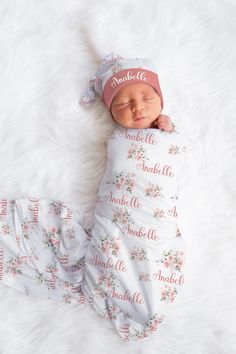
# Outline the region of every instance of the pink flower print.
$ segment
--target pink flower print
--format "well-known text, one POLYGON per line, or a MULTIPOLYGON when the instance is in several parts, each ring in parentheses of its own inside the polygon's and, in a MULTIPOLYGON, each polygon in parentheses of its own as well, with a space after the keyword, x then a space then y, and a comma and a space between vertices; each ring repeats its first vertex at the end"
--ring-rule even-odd
POLYGON ((136 151, 136 150, 134 146, 134 144, 132 144, 130 148, 128 150, 128 157, 126 158, 133 158, 133 154, 135 157, 136 151))
POLYGON ((135 174, 133 173, 129 173, 126 175, 125 176, 123 171, 119 172, 121 173, 115 173, 114 176, 113 182, 112 182, 118 190, 125 190, 131 193, 132 193, 133 189, 135 185, 135 174))
POLYGON ((22 267, 22 263, 23 263, 20 257, 18 256, 16 257, 10 257, 10 258, 6 263, 6 273, 9 273, 13 275, 14 276, 22 273, 21 269, 22 267))
POLYGON ((113 65, 112 70, 113 74, 115 74, 121 70, 122 68, 122 67, 121 63, 117 62, 114 62, 114 67, 113 65))
POLYGON ((110 305, 111 306, 107 305, 105 308, 106 312, 105 318, 108 319, 117 319, 117 315, 120 311, 120 309, 118 307, 110 305))
POLYGON ((74 228, 68 228, 66 231, 65 237, 68 239, 75 239, 75 232, 74 228))
POLYGON ((71 285, 71 283, 67 281, 64 281, 63 283, 63 287, 66 289, 70 289, 71 285))
POLYGON ((171 250, 163 252, 163 256, 161 260, 159 261, 165 266, 163 267, 168 268, 172 271, 176 271, 181 272, 182 268, 184 264, 184 252, 182 251, 178 251, 174 252, 171 248, 171 250))
POLYGON ((110 240, 109 235, 104 236, 106 237, 101 238, 100 242, 100 246, 98 246, 104 254, 111 255, 117 256, 121 246, 121 239, 118 237, 113 236, 110 240))
POLYGON ((118 180, 116 186, 117 188, 118 189, 123 189, 125 181, 125 179, 122 175, 119 180, 119 182, 118 180))
POLYGON ((95 288, 97 295, 98 295, 104 298, 107 294, 107 291, 114 289, 118 286, 117 282, 116 277, 113 272, 108 272, 102 271, 99 276, 98 282, 95 287, 95 288))
POLYGON ((165 211, 162 209, 157 208, 154 210, 154 214, 153 216, 158 219, 164 218, 165 216, 165 211))
POLYGON ((160 314, 159 316, 156 312, 155 314, 154 314, 150 316, 146 326, 145 330, 151 332, 156 331, 159 325, 163 322, 164 318, 164 316, 160 314))
POLYGON ((182 153, 180 152, 180 148, 176 145, 173 145, 173 144, 169 146, 169 150, 168 153, 174 155, 182 153))
POLYGON ((130 259, 132 260, 139 261, 147 260, 148 262, 147 256, 147 252, 144 248, 134 247, 134 248, 131 253, 130 259))
POLYGON ((71 303, 72 296, 69 294, 64 294, 62 297, 64 303, 71 303))
POLYGON ((49 214, 60 215, 62 206, 63 206, 63 202, 58 200, 58 201, 53 200, 49 205, 49 214))
POLYGON ((143 332, 139 331, 136 331, 135 334, 135 339, 142 339, 148 337, 148 335, 147 331, 141 331, 143 332))
POLYGON ((180 273, 184 265, 184 252, 182 251, 177 251, 176 253, 175 251, 173 263, 175 264, 175 269, 179 271, 180 273))
POLYGON ((124 188, 125 180, 124 172, 122 171, 119 173, 114 173, 114 178, 112 183, 113 183, 118 190, 122 189, 124 188))
POLYGON ((105 279, 104 284, 107 288, 112 288, 112 279, 110 275, 107 275, 105 279))
POLYGON ((46 248, 53 247, 58 247, 58 246, 60 242, 61 230, 54 227, 50 227, 46 230, 45 228, 43 231, 43 237, 44 235, 43 243, 45 244, 46 248))
POLYGON ((173 288, 170 286, 166 284, 165 284, 164 288, 161 288, 161 301, 163 301, 167 303, 172 303, 174 300, 177 294, 177 290, 174 286, 173 288))
POLYGON ((48 233, 52 244, 55 248, 56 247, 59 245, 60 234, 60 230, 59 230, 54 227, 52 227, 48 229, 48 233))
MULTIPOLYGON (((112 53, 110 54, 104 58, 101 62, 102 63, 105 65, 105 64, 109 64, 110 67, 112 63, 113 66, 118 60, 123 59, 125 59, 122 56, 112 53)), ((122 69, 122 64, 120 61, 120 63, 122 69)))
POLYGON ((107 239, 106 239, 102 242, 102 246, 101 248, 103 252, 103 253, 108 254, 109 254, 110 246, 110 241, 107 239))
POLYGON ((117 254, 120 250, 121 246, 121 239, 118 237, 112 237, 111 243, 110 246, 111 254, 115 256, 117 256, 117 254))
POLYGON ((164 319, 164 315, 156 313, 151 315, 150 315, 146 323, 143 331, 136 331, 135 336, 134 334, 135 339, 141 339, 146 337, 152 332, 156 331, 161 323, 162 323, 164 319))
POLYGON ((163 197, 162 193, 161 192, 162 189, 157 185, 155 185, 152 183, 148 183, 148 185, 145 189, 145 196, 149 196, 151 198, 163 197))
POLYGON ((133 223, 133 221, 131 217, 131 212, 130 214, 126 208, 121 208, 117 207, 114 212, 113 214, 112 221, 118 223, 122 223, 120 224, 127 225, 129 223, 133 223))
POLYGON ((145 155, 146 151, 143 147, 144 146, 132 143, 128 150, 127 155, 127 159, 133 159, 139 161, 144 160, 148 160, 147 156, 145 155))
POLYGON ((150 281, 151 279, 151 275, 149 273, 141 272, 139 275, 139 280, 142 281, 150 281))
POLYGON ((45 268, 46 272, 53 274, 56 274, 58 271, 57 267, 54 265, 50 265, 46 266, 46 270, 45 268))
POLYGON ((30 234, 29 231, 29 225, 27 221, 25 221, 20 225, 22 226, 22 230, 23 236, 27 239, 29 239, 30 234))
POLYGON ((135 186, 135 177, 136 177, 135 173, 128 173, 125 177, 125 186, 127 191, 131 193, 132 193, 133 190, 135 186))
POLYGON ((9 235, 10 235, 10 228, 8 223, 3 223, 1 226, 0 230, 0 234, 4 236, 9 235))
POLYGON ((132 192, 133 189, 135 185, 135 181, 130 179, 127 183, 126 186, 127 184, 127 191, 132 192))

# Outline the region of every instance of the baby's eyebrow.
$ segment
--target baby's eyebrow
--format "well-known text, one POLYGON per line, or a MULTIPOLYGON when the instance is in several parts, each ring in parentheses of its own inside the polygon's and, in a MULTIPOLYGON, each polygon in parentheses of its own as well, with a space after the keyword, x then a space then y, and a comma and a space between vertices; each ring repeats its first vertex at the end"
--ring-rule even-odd
POLYGON ((119 96, 115 99, 118 100, 124 100, 129 98, 128 95, 126 96, 119 96))
POLYGON ((154 91, 153 93, 153 90, 144 90, 140 92, 144 95, 155 95, 156 92, 154 91))

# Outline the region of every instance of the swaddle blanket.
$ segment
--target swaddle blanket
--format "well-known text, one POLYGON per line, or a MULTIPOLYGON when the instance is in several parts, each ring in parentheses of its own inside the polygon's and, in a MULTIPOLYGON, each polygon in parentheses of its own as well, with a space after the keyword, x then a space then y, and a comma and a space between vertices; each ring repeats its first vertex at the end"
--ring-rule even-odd
POLYGON ((61 300, 68 303, 74 302, 84 303, 84 297, 81 289, 81 285, 84 275, 85 252, 88 242, 87 234, 81 225, 83 221, 79 212, 74 204, 55 200, 39 199, 32 198, 28 199, 8 200, 5 199, 0 201, 0 281, 24 293, 41 298, 47 298, 57 300, 61 300))
POLYGON ((178 133, 166 133, 156 129, 146 129, 141 130, 117 128, 108 140, 108 153, 106 170, 97 195, 94 224, 90 232, 84 231, 82 217, 73 203, 42 199, 0 200, 0 281, 27 294, 39 297, 62 300, 66 302, 88 303, 101 315, 110 320, 121 337, 125 340, 134 340, 145 337, 156 330, 165 317, 184 282, 183 268, 184 256, 183 243, 177 222, 178 179, 182 168, 183 157, 185 150, 178 133))
POLYGON ((94 308, 103 316, 111 320, 114 326, 124 340, 133 340, 144 337, 156 330, 165 317, 171 305, 184 282, 183 268, 184 258, 183 242, 177 221, 178 180, 182 167, 183 157, 185 149, 177 132, 168 133, 155 129, 147 129, 139 130, 118 128, 108 141, 108 156, 107 167, 97 197, 94 225, 89 246, 86 255, 86 262, 85 279, 82 285, 84 296, 94 308))

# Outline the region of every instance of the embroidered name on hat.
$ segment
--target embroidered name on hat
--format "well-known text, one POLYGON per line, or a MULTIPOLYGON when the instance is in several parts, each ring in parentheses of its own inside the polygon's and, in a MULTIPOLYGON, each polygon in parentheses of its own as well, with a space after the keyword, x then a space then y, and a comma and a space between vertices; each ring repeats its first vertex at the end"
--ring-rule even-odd
POLYGON ((111 87, 114 88, 118 85, 119 85, 128 81, 134 80, 138 80, 146 82, 148 81, 148 79, 145 72, 143 71, 138 71, 137 73, 133 73, 133 71, 128 71, 125 76, 121 77, 122 78, 117 78, 113 76, 111 83, 111 87))
POLYGON ((124 69, 119 71, 113 72, 113 74, 111 77, 107 76, 107 81, 103 79, 104 88, 102 94, 102 99, 106 106, 110 109, 111 104, 114 97, 120 89, 129 84, 134 83, 142 83, 147 84, 151 86, 156 90, 159 95, 161 99, 161 104, 163 108, 163 100, 157 74, 155 72, 151 71, 139 66, 140 67, 134 68, 124 69))

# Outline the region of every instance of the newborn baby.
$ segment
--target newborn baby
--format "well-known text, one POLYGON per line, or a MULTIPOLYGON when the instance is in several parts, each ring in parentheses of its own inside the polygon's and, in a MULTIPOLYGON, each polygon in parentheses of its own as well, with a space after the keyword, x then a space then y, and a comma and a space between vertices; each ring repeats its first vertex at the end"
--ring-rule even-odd
POLYGON ((125 340, 134 340, 148 336, 159 327, 184 282, 183 268, 184 258, 183 242, 177 221, 178 180, 182 167, 183 157, 185 150, 180 135, 173 126, 169 117, 162 115, 163 99, 157 75, 152 64, 146 59, 125 59, 113 54, 104 59, 81 100, 81 105, 90 105, 94 100, 97 93, 101 97, 117 126, 108 143, 107 164, 105 173, 101 182, 96 201, 94 224, 89 233, 83 228, 83 221, 74 203, 34 198, 0 201, 0 281, 25 293, 39 297, 63 300, 67 302, 88 303, 101 315, 110 320, 121 337, 125 340))
POLYGON ((156 74, 140 68, 140 62, 136 60, 137 69, 132 68, 122 70, 125 60, 120 59, 114 64, 119 68, 118 72, 114 69, 103 90, 103 99, 118 127, 109 139, 106 171, 99 188, 96 205, 94 224, 91 234, 91 240, 86 253, 86 262, 85 277, 82 287, 85 297, 98 313, 111 320, 114 326, 124 340, 133 340, 147 336, 156 330, 164 318, 184 282, 183 268, 184 258, 183 241, 178 227, 177 218, 178 179, 182 166, 184 150, 179 133, 175 131, 169 118, 161 115, 163 100, 156 74))

